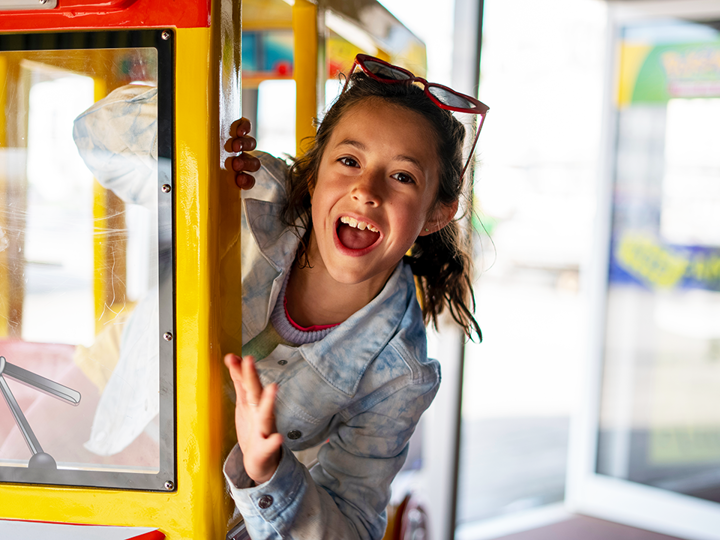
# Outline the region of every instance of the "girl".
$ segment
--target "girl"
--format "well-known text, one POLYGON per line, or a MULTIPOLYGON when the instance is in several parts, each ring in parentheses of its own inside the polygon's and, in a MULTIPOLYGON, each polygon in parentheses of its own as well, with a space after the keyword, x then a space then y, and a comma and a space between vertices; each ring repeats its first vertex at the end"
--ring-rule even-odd
MULTIPOLYGON (((238 186, 244 190, 242 219, 243 359, 230 353, 224 357, 237 393, 235 418, 238 443, 227 459, 224 470, 234 499, 252 538, 335 539, 380 539, 384 534, 391 482, 406 458, 409 437, 439 388, 439 363, 426 357, 425 325, 447 308, 468 335, 481 332, 471 312, 470 258, 462 246, 459 225, 453 221, 462 191, 464 127, 448 111, 457 110, 484 115, 488 108, 475 99, 414 77, 409 71, 360 54, 355 62, 362 70, 349 76, 344 91, 322 120, 310 150, 287 170, 284 163, 265 154, 237 156, 233 161, 238 186), (320 445, 316 463, 307 469, 293 453, 320 445), (417 277, 423 308, 418 305, 413 274, 417 277), (258 171, 254 179, 242 171, 258 171)), ((249 124, 243 121, 231 143, 234 152, 254 149, 254 140, 247 136, 249 124)))

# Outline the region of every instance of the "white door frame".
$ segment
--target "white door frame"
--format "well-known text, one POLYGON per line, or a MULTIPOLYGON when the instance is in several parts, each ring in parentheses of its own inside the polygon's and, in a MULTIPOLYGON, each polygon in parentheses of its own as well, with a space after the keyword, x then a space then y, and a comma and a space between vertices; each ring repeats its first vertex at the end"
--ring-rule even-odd
POLYGON ((720 18, 720 0, 655 1, 610 2, 608 7, 606 80, 601 160, 598 175, 596 230, 593 241, 594 248, 593 259, 586 270, 589 317, 588 344, 580 397, 571 424, 566 497, 566 507, 571 511, 691 540, 720 540, 720 504, 595 473, 598 437, 600 398, 605 327, 608 256, 611 228, 612 175, 614 159, 614 140, 616 129, 617 62, 619 57, 617 33, 622 24, 664 16, 687 15, 707 20, 720 18))

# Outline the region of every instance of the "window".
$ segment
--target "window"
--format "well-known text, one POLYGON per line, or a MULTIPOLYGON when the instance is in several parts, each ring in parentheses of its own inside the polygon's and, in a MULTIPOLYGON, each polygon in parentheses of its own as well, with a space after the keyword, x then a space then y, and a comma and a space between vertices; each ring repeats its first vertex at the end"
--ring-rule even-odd
POLYGON ((173 57, 172 33, 159 31, 93 32, 0 36, 0 71, 2 78, 0 129, 0 387, 5 401, 0 406, 0 481, 160 490, 175 486, 172 207, 173 57))

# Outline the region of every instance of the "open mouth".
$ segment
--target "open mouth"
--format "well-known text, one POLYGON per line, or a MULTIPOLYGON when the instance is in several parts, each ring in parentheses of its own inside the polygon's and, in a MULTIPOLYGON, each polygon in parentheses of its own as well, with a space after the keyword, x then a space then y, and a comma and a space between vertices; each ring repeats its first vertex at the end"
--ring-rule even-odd
POLYGON ((381 237, 380 231, 373 224, 347 216, 342 216, 338 221, 336 229, 338 239, 345 248, 353 250, 364 250, 375 244, 381 237))

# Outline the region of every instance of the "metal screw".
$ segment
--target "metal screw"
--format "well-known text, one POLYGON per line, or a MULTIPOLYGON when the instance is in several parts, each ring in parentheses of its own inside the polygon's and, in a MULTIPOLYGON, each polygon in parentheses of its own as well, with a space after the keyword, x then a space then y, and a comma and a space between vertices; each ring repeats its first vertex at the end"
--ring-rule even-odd
POLYGON ((173 337, 172 333, 168 332, 165 332, 163 336, 165 340, 169 342, 170 341, 174 338, 173 337))
POLYGON ((49 1, 47 0, 39 0, 39 4, 42 5, 46 4, 49 1))
POLYGON ((166 481, 164 485, 165 489, 169 491, 174 489, 174 483, 171 481, 166 481))
POLYGON ((163 184, 161 188, 164 193, 169 193, 171 190, 172 189, 170 185, 168 184, 163 184))
POLYGON ((161 38, 164 40, 169 40, 171 36, 170 32, 168 31, 163 31, 161 35, 161 38))

